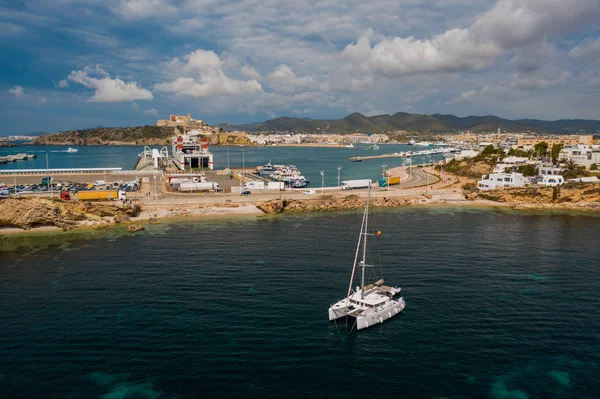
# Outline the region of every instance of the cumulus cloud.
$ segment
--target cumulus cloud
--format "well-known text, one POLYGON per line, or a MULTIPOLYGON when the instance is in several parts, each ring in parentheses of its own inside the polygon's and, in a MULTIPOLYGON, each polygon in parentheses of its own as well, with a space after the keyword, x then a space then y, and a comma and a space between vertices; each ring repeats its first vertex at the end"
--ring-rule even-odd
POLYGON ((140 100, 149 100, 154 98, 150 91, 139 86, 137 82, 125 82, 117 77, 112 79, 107 72, 98 67, 95 68, 85 67, 84 70, 77 71, 73 71, 68 75, 68 80, 82 85, 85 87, 95 89, 93 96, 87 101, 92 102, 103 102, 110 103, 140 100))
POLYGON ((159 116, 159 112, 156 109, 152 108, 153 109, 148 109, 144 110, 143 114, 149 116, 157 117, 159 116))
POLYGON ((298 77, 289 66, 285 64, 280 64, 273 72, 268 75, 268 80, 270 85, 275 91, 289 93, 296 92, 302 89, 307 89, 314 85, 314 81, 312 77, 298 77))
POLYGON ((154 86, 155 90, 172 93, 179 95, 184 95, 196 97, 219 96, 234 94, 249 93, 259 93, 263 91, 262 87, 258 81, 254 79, 246 81, 234 79, 227 76, 222 68, 224 64, 220 57, 215 52, 199 49, 185 56, 185 63, 176 58, 170 62, 168 67, 177 73, 184 76, 177 77, 174 81, 157 84, 154 86))
POLYGON ((344 49, 342 54, 344 58, 358 64, 365 64, 372 71, 391 78, 421 73, 467 71, 476 71, 489 67, 501 56, 510 51, 544 40, 547 36, 564 32, 577 26, 600 18, 600 2, 584 0, 500 0, 492 9, 478 17, 469 28, 455 28, 427 39, 419 39, 412 37, 386 37, 373 43, 372 34, 364 35, 344 49))
POLYGON ((241 75, 251 79, 258 80, 260 77, 260 73, 254 68, 249 66, 243 65, 245 66, 242 66, 240 71, 241 75))
POLYGON ((16 85, 14 87, 8 90, 8 93, 12 94, 18 98, 19 98, 23 97, 24 93, 24 90, 22 86, 16 85))

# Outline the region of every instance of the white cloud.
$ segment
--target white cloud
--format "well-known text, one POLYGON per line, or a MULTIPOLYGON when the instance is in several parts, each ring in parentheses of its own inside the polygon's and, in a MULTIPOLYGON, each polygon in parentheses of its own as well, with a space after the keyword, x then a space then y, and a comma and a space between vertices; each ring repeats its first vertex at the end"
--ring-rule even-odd
POLYGON ((511 87, 520 90, 530 90, 545 89, 551 87, 560 85, 566 83, 572 77, 571 73, 567 72, 562 72, 559 76, 555 77, 530 77, 528 76, 524 77, 519 74, 515 74, 513 80, 510 84, 511 87))
POLYGON ((143 114, 149 116, 157 117, 159 116, 159 112, 155 109, 153 108, 151 109, 147 109, 143 111, 143 114))
POLYGON ((53 81, 55 87, 60 88, 65 88, 69 86, 67 79, 62 79, 57 82, 57 83, 53 81))
POLYGON ((600 56, 600 38, 594 40, 587 37, 585 40, 573 48, 569 52, 569 57, 573 59, 588 59, 597 61, 600 56))
POLYGON ((169 0, 120 0, 117 6, 112 7, 113 11, 114 12, 122 16, 123 18, 132 20, 155 17, 164 17, 176 11, 175 5, 169 0))
POLYGON ((268 80, 270 85, 275 91, 289 93, 296 92, 303 89, 307 89, 313 86, 314 82, 313 78, 308 76, 300 78, 296 76, 292 69, 287 64, 280 64, 273 72, 268 75, 268 80))
POLYGON ((257 80, 260 79, 260 75, 255 68, 249 66, 243 65, 245 66, 242 66, 240 71, 241 75, 251 79, 257 80))
POLYGON ((79 71, 73 71, 69 74, 68 79, 73 82, 78 83, 86 87, 95 89, 93 96, 87 101, 92 102, 105 102, 109 103, 130 101, 137 100, 146 100, 153 99, 153 95, 150 91, 139 86, 137 82, 125 82, 119 78, 111 79, 107 72, 98 67, 94 69, 87 67, 79 71), (100 75, 100 78, 91 76, 91 74, 100 75))
POLYGON ((24 93, 24 90, 22 86, 16 85, 14 87, 8 90, 8 93, 10 93, 14 95, 18 98, 19 98, 23 97, 24 93))
POLYGON ((461 93, 458 98, 452 99, 446 103, 452 105, 457 104, 465 104, 474 102, 479 94, 480 94, 480 91, 476 90, 469 90, 471 91, 466 91, 461 93))
POLYGON ((229 78, 222 69, 224 64, 220 57, 212 51, 199 49, 185 56, 185 64, 176 58, 167 65, 175 75, 183 75, 170 82, 160 83, 154 86, 155 90, 196 97, 219 96, 234 94, 249 93, 259 93, 263 91, 262 87, 258 81, 254 79, 245 81, 229 78))
POLYGON ((37 100, 37 102, 41 104, 45 104, 47 103, 47 99, 45 97, 41 96, 39 96, 37 100))
POLYGON ((600 18, 600 2, 585 0, 500 0, 492 9, 478 17, 470 27, 450 29, 429 39, 417 39, 413 37, 387 37, 379 40, 372 45, 372 34, 367 34, 360 37, 358 41, 347 46, 342 53, 345 59, 358 64, 366 64, 371 71, 390 78, 415 74, 439 72, 472 71, 481 70, 492 65, 501 56, 511 51, 543 41, 548 36, 561 33, 578 26, 600 18))

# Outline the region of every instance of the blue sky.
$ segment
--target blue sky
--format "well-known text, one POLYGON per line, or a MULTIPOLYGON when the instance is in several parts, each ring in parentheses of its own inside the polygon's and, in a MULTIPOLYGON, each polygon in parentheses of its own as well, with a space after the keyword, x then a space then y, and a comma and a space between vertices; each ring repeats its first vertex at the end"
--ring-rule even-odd
POLYGON ((191 114, 212 124, 223 122, 245 123, 283 116, 319 118, 339 118, 356 111, 369 115, 398 112, 451 113, 459 116, 493 114, 508 118, 535 118, 548 119, 577 118, 600 119, 600 0, 382 0, 375 2, 351 0, 144 0, 0 0, 0 135, 104 126, 128 126, 152 123, 171 114, 191 114))

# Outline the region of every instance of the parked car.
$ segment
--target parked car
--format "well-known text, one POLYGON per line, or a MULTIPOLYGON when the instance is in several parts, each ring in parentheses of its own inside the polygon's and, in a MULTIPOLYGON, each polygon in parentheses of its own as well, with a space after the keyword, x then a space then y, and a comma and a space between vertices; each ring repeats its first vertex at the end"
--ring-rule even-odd
POLYGON ((246 196, 251 194, 251 191, 249 190, 243 190, 240 195, 246 196))

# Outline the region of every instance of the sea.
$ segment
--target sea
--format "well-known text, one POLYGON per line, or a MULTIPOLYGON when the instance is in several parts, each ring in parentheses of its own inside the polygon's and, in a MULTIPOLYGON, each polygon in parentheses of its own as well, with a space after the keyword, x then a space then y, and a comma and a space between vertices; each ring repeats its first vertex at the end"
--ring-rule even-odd
POLYGON ((359 211, 169 220, 132 235, 121 227, 100 230, 0 236, 0 398, 90 398, 119 399, 196 398, 462 398, 520 399, 543 398, 598 398, 600 390, 600 217, 445 207, 406 207, 395 209, 374 209, 371 220, 382 233, 369 248, 378 255, 386 284, 402 287, 406 311, 382 324, 357 332, 350 322, 328 322, 327 308, 347 292, 362 215, 359 211))
MULTIPOLYGON (((321 187, 322 182, 326 186, 337 186, 338 178, 338 166, 340 166, 339 175, 341 181, 351 179, 370 179, 374 181, 382 177, 383 170, 403 165, 405 161, 401 157, 367 160, 360 162, 351 162, 350 157, 386 154, 401 152, 426 150, 428 147, 402 145, 398 144, 381 144, 379 150, 367 150, 368 144, 356 143, 355 148, 337 147, 296 147, 274 146, 259 147, 223 146, 211 146, 210 150, 214 155, 214 169, 235 168, 246 167, 249 172, 270 161, 274 164, 296 165, 306 178, 311 179, 311 187, 321 187)), ((0 171, 11 169, 34 169, 87 168, 118 167, 128 170, 134 169, 139 154, 144 150, 143 146, 73 146, 79 151, 75 153, 67 152, 68 146, 17 146, 19 147, 0 148, 0 156, 28 153, 36 154, 37 158, 0 165, 0 171)), ((411 159, 412 165, 418 165, 430 160, 416 156, 411 159)), ((444 158, 440 155, 433 155, 430 161, 437 161, 444 158)))

